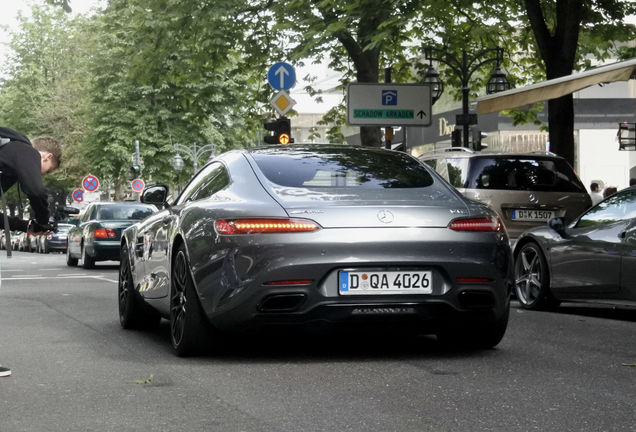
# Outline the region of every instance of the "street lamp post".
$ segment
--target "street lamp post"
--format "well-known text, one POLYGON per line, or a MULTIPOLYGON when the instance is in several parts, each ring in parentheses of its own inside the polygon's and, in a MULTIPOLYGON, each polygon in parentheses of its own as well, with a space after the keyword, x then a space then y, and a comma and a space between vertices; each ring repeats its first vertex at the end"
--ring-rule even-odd
POLYGON ((179 153, 180 152, 184 153, 190 156, 193 160, 193 169, 194 167, 193 175, 198 171, 198 159, 205 154, 209 152, 210 153, 210 157, 214 156, 214 152, 216 147, 215 144, 209 144, 201 146, 197 146, 197 143, 195 143, 190 147, 176 143, 172 146, 174 146, 176 153, 173 159, 173 168, 179 172, 183 167, 183 160, 179 153), (177 165, 180 165, 181 169, 177 169, 177 165))
POLYGON ((176 153, 172 161, 172 166, 175 171, 177 174, 176 182, 177 186, 177 191, 179 195, 181 191, 180 189, 179 174, 183 169, 185 164, 184 163, 183 159, 180 155, 179 153, 176 153))
POLYGON ((425 58, 431 63, 422 82, 431 84, 433 103, 440 97, 443 90, 443 82, 439 79, 439 75, 432 66, 432 60, 448 65, 460 79, 462 87, 462 114, 456 116, 456 124, 462 126, 463 138, 462 145, 468 148, 469 134, 469 126, 477 123, 477 114, 469 114, 469 83, 472 76, 482 65, 492 62, 496 62, 496 66, 485 88, 488 94, 510 89, 510 84, 500 68, 500 63, 503 59, 503 48, 484 49, 469 58, 465 49, 462 49, 462 55, 460 60, 454 53, 431 47, 425 50, 425 58), (493 57, 489 56, 494 53, 493 57))

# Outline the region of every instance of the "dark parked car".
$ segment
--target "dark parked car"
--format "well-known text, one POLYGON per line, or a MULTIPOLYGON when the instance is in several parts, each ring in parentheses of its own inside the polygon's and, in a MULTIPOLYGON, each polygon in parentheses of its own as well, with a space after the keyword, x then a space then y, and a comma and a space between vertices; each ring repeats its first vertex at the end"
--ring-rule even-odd
POLYGON ((530 230, 521 236, 515 248, 515 292, 522 306, 529 309, 538 309, 556 306, 562 301, 605 301, 636 304, 636 187, 631 187, 611 196, 582 214, 567 226, 561 218, 553 219, 548 225, 530 230))
POLYGON ((120 322, 125 329, 159 322, 160 316, 169 319, 171 343, 178 355, 196 354, 210 333, 272 325, 311 326, 319 322, 348 324, 400 324, 433 334, 445 342, 483 348, 498 345, 507 327, 512 276, 512 256, 507 235, 496 213, 484 205, 466 199, 428 167, 407 154, 380 149, 325 145, 241 149, 220 155, 193 178, 173 204, 164 203, 169 191, 162 185, 146 188, 141 201, 163 205, 167 208, 125 230, 122 240, 118 293, 120 322))
POLYGON ((120 256, 120 246, 121 234, 124 229, 136 222, 150 215, 158 209, 152 205, 133 202, 98 202, 89 204, 80 218, 79 226, 73 226, 68 232, 68 246, 66 250, 66 257, 67 265, 75 267, 80 259, 84 268, 93 268, 96 261, 119 260, 120 256))
POLYGON ((46 253, 58 251, 65 252, 67 247, 67 239, 68 231, 76 225, 70 224, 59 223, 57 227, 57 232, 45 234, 38 236, 37 252, 42 253, 46 253))

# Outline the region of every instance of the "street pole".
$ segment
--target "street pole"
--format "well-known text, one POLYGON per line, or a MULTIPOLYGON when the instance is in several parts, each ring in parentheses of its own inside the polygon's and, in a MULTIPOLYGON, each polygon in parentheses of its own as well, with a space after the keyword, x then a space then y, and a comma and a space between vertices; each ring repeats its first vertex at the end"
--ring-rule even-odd
POLYGON ((461 82, 462 100, 462 114, 457 116, 455 124, 462 127, 462 147, 469 147, 470 129, 470 125, 477 125, 477 115, 469 113, 469 102, 470 90, 469 85, 472 75, 486 63, 496 62, 497 66, 490 79, 486 87, 487 93, 490 94, 497 91, 507 90, 510 86, 504 75, 499 69, 499 64, 503 57, 503 49, 498 47, 494 48, 484 49, 474 54, 469 58, 465 49, 462 47, 462 55, 460 60, 455 53, 436 48, 430 47, 425 50, 425 58, 431 62, 430 66, 425 78, 425 82, 432 82, 440 89, 438 93, 437 98, 441 95, 443 84, 439 79, 439 74, 433 69, 432 64, 433 60, 443 63, 449 67, 459 78, 461 82), (491 89, 491 83, 495 78, 502 79, 499 86, 496 81, 491 89))
MULTIPOLYGON (((135 140, 135 165, 139 167, 139 177, 142 178, 141 174, 140 155, 140 151, 139 140, 135 140)), ((135 193, 136 197, 136 201, 140 202, 140 193, 135 193)))
POLYGON ((194 162, 193 161, 194 169, 194 173, 198 172, 198 161, 197 146, 196 142, 194 143, 193 144, 193 151, 192 151, 194 162))
POLYGON ((135 140, 135 165, 140 166, 140 152, 139 141, 137 140, 135 140))
MULTIPOLYGON (((385 149, 391 149, 391 147, 393 136, 393 130, 391 126, 385 126, 385 149)), ((384 69, 384 73, 385 83, 391 83, 392 81, 392 69, 391 67, 387 67, 384 69)))
POLYGON ((462 115, 464 122, 462 125, 463 139, 462 143, 464 147, 468 147, 469 137, 469 126, 470 122, 468 121, 469 107, 469 94, 470 90, 468 86, 469 84, 470 74, 468 74, 467 57, 465 49, 462 49, 462 65, 461 69, 462 73, 461 80, 462 78, 462 115))

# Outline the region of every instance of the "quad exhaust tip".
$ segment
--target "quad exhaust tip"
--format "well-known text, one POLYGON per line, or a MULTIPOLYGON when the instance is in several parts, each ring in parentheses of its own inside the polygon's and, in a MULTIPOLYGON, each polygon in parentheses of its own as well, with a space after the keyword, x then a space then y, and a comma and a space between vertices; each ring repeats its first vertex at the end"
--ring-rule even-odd
POLYGON ((306 294, 302 293, 291 293, 287 294, 273 294, 265 297, 257 309, 262 312, 290 312, 298 309, 304 302, 306 298, 306 294))

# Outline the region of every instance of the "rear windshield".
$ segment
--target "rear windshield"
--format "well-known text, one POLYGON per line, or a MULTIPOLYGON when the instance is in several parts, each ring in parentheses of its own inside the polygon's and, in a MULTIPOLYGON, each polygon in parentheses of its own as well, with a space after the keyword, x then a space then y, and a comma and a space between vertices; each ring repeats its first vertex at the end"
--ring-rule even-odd
POLYGON ((100 207, 98 210, 96 219, 101 220, 140 220, 150 215, 155 211, 154 207, 138 205, 109 205, 100 207))
POLYGON ((397 189, 425 188, 433 184, 433 177, 422 164, 407 154, 386 151, 379 149, 363 149, 343 146, 336 148, 330 146, 323 149, 317 148, 310 148, 287 151, 275 149, 266 149, 255 151, 252 155, 258 166, 268 180, 277 185, 285 187, 320 188, 397 189))
POLYGON ((586 192, 586 190, 568 163, 563 159, 526 156, 516 156, 512 157, 485 157, 463 158, 448 158, 449 177, 452 177, 451 182, 455 186, 474 189, 521 190, 565 192, 586 192))

